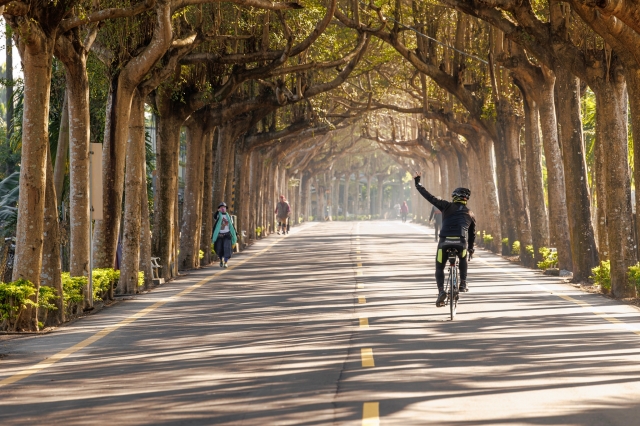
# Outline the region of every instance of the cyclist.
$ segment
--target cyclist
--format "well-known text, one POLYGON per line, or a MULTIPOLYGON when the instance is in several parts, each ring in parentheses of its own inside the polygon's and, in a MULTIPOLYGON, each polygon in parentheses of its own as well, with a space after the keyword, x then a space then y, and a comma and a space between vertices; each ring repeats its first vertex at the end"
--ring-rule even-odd
POLYGON ((461 283, 458 291, 463 292, 468 291, 467 282, 467 250, 472 257, 474 252, 475 230, 475 215, 467 208, 466 204, 470 196, 470 190, 466 188, 456 188, 452 194, 452 202, 438 198, 429 193, 420 183, 421 173, 417 172, 414 178, 416 190, 428 201, 442 212, 442 225, 439 236, 436 261, 436 280, 439 292, 436 303, 438 307, 443 306, 447 295, 444 290, 444 276, 445 262, 444 253, 446 249, 452 247, 456 248, 458 253, 461 283))

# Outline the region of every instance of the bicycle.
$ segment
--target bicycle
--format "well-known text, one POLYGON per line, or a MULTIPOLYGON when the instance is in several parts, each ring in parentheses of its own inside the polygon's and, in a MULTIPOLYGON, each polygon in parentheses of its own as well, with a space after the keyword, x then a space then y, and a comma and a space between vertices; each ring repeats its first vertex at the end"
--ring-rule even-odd
POLYGON ((459 285, 458 254, 458 250, 454 247, 446 249, 446 253, 449 263, 449 274, 445 289, 447 296, 445 300, 445 305, 448 303, 450 307, 450 316, 452 321, 456 314, 458 299, 459 301, 459 285))

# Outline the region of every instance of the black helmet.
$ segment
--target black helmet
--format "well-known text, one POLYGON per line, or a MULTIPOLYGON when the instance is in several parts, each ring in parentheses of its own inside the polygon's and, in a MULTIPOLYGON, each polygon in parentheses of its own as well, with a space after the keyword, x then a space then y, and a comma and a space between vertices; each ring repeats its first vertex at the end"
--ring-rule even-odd
POLYGON ((218 207, 219 208, 225 206, 223 207, 227 207, 227 204, 225 202, 221 202, 218 207))
POLYGON ((455 189, 452 193, 452 198, 456 201, 460 200, 463 201, 467 201, 470 197, 471 191, 467 188, 460 187, 455 189))

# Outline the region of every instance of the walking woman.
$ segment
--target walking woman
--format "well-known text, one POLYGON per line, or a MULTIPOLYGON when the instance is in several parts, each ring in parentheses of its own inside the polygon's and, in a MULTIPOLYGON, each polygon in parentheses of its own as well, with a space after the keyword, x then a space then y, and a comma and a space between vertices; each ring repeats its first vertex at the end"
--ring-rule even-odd
POLYGON ((220 260, 220 267, 228 268, 227 262, 232 257, 232 248, 237 242, 237 234, 231 217, 227 212, 227 204, 223 202, 219 205, 218 210, 214 215, 214 231, 212 240, 214 243, 214 249, 220 260))

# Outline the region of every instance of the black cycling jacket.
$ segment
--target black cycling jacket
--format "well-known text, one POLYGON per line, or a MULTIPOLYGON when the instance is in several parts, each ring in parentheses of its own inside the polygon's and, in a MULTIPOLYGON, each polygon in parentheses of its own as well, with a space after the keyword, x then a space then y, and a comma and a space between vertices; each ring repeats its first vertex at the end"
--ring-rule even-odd
POLYGON ((442 212, 442 224, 439 236, 442 237, 453 236, 466 237, 468 244, 468 249, 473 249, 475 240, 475 217, 473 213, 465 204, 450 202, 436 197, 427 191, 420 183, 420 177, 415 177, 415 184, 416 188, 423 197, 442 212))

